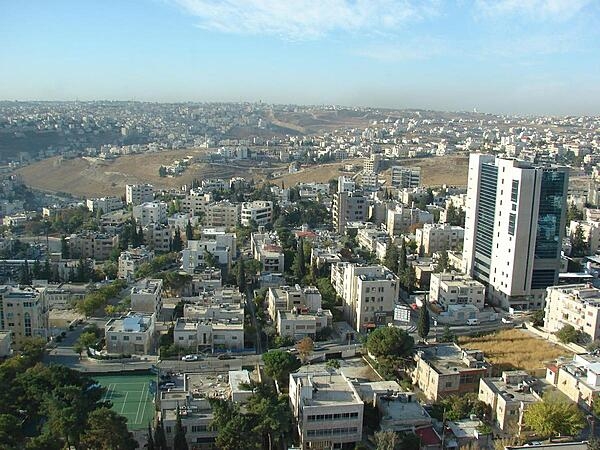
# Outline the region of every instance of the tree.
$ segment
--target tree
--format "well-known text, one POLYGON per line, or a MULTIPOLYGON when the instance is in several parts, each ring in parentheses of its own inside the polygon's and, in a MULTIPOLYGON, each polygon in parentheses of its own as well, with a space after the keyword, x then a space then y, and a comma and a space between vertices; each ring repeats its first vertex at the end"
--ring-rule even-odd
POLYGON ((399 276, 404 273, 405 270, 407 266, 407 255, 406 248, 404 240, 403 239, 399 252, 399 257, 397 269, 397 273, 399 276))
POLYGON ((168 448, 165 431, 164 426, 162 419, 159 419, 157 422, 154 433, 154 443, 157 450, 168 450, 168 448))
POLYGON ((304 254, 304 242, 301 237, 297 242, 297 251, 294 262, 294 274, 297 280, 302 280, 306 273, 306 270, 304 254))
POLYGON ((33 279, 39 279, 43 276, 41 264, 39 260, 40 259, 36 259, 33 264, 32 271, 33 279))
POLYGON ((584 233, 583 228, 580 223, 575 227, 575 231, 571 237, 571 256, 576 257, 580 257, 584 256, 589 253, 589 246, 588 242, 585 237, 584 233))
POLYGON ((69 259, 70 257, 70 250, 69 245, 67 241, 66 236, 63 235, 61 238, 61 255, 62 259, 69 259))
POLYGON ((127 430, 127 419, 119 415, 111 409, 103 407, 91 412, 88 417, 87 426, 84 431, 81 441, 82 448, 92 450, 132 450, 138 448, 138 445, 132 434, 127 430))
POLYGON ((182 425, 181 416, 179 406, 177 406, 176 413, 176 421, 174 429, 174 438, 173 445, 174 449, 181 450, 188 450, 187 442, 185 436, 185 432, 182 425))
POLYGON ((166 167, 161 165, 158 170, 159 177, 166 177, 167 173, 167 171, 166 167))
POLYGON ((368 335, 366 344, 368 351, 376 357, 407 357, 412 354, 414 346, 414 339, 405 331, 399 328, 391 327, 381 327, 376 329, 368 335))
POLYGON ((240 257, 237 264, 237 281, 238 289, 240 293, 245 294, 246 292, 246 277, 245 273, 244 260, 243 256, 240 256, 240 257))
POLYGON ((274 443, 282 434, 291 430, 291 412, 286 397, 282 396, 279 398, 272 385, 263 383, 257 384, 255 383, 251 385, 253 394, 248 400, 246 404, 246 408, 247 414, 251 417, 250 422, 255 424, 251 430, 251 434, 257 434, 262 436, 262 448, 272 449, 274 443))
POLYGON ((156 447, 154 443, 152 428, 150 423, 148 423, 147 442, 146 449, 149 450, 156 450, 156 447))
POLYGON ((76 342, 74 346, 74 351, 81 356, 82 351, 87 349, 95 345, 97 341, 96 335, 92 332, 83 332, 79 337, 76 342))
POLYGON ((179 227, 176 227, 173 238, 172 243, 172 251, 175 252, 180 252, 183 248, 183 243, 180 232, 179 227))
POLYGON ((306 362, 308 358, 312 353, 314 349, 314 344, 311 338, 307 336, 301 340, 296 344, 296 348, 302 362, 306 362))
POLYGON ((455 333, 453 333, 448 325, 447 324, 444 328, 443 332, 439 340, 441 342, 454 342, 456 341, 456 337, 455 333))
POLYGON ((0 441, 5 449, 10 450, 15 450, 21 448, 21 444, 23 439, 20 420, 18 420, 15 416, 8 414, 0 414, 0 441))
POLYGON ((449 259, 447 250, 443 249, 445 250, 440 251, 436 266, 434 272, 438 273, 443 272, 441 273, 446 272, 449 268, 449 259))
POLYGON ((532 316, 532 322, 533 326, 538 327, 544 327, 545 311, 542 309, 535 311, 532 316))
POLYGON ((332 371, 337 370, 340 368, 340 363, 338 359, 331 359, 327 361, 325 365, 327 369, 332 371))
POLYGON ((429 334, 430 330, 430 316, 427 302, 425 302, 421 308, 419 312, 418 324, 417 326, 419 335, 422 339, 426 339, 429 334))
POLYGON ((22 266, 21 265, 21 270, 19 280, 19 284, 24 285, 31 285, 32 281, 31 274, 28 264, 27 259, 25 259, 25 260, 22 266))
POLYGON ((580 337, 581 332, 577 330, 571 325, 565 325, 559 330, 555 334, 561 343, 566 343, 577 342, 580 337))
POLYGON ((188 218, 188 222, 187 222, 185 231, 186 235, 186 240, 188 240, 188 241, 193 239, 193 228, 191 224, 191 222, 188 218))
POLYGON ((395 274, 398 272, 399 260, 400 255, 398 249, 396 245, 390 242, 386 249, 386 253, 384 259, 384 265, 391 271, 395 274))
POLYGON ((561 436, 565 435, 572 436, 576 435, 585 427, 585 420, 583 415, 576 404, 564 400, 555 394, 548 393, 544 396, 543 401, 534 403, 524 412, 524 423, 539 436, 545 438, 551 439, 557 436, 561 436))
POLYGON ((390 430, 388 431, 377 431, 374 436, 375 440, 376 448, 378 450, 396 450, 396 446, 398 445, 398 434, 394 431, 390 430))
POLYGON ((297 357, 283 350, 272 350, 262 355, 266 374, 280 382, 287 382, 290 373, 299 368, 301 364, 297 357))
POLYGON ((568 227, 572 220, 573 221, 581 220, 585 217, 582 211, 578 209, 574 202, 571 202, 567 210, 566 217, 566 223, 568 227))

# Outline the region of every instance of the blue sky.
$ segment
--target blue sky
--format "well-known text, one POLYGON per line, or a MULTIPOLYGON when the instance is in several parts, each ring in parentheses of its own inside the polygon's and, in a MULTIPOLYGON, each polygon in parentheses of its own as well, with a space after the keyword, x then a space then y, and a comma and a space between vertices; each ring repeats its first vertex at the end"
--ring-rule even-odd
POLYGON ((84 100, 107 99, 158 101, 259 101, 278 103, 359 105, 379 107, 472 110, 499 113, 540 114, 600 114, 600 1, 594 0, 127 0, 0 0, 0 38, 4 44, 0 53, 0 99, 84 100))

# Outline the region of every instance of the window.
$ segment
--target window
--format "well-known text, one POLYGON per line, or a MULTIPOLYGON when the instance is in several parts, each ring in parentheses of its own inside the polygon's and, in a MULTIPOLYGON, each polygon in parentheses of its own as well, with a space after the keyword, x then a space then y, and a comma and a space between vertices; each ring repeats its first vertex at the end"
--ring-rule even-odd
POLYGON ((123 336, 123 340, 125 341, 129 341, 129 336, 123 336))
POLYGON ((112 341, 116 341, 117 340, 117 336, 113 335, 112 334, 111 339, 112 341))

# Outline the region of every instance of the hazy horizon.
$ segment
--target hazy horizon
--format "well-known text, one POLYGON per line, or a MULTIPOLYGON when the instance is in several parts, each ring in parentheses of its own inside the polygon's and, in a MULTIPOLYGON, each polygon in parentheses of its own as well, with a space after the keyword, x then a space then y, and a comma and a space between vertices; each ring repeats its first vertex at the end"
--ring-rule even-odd
POLYGON ((453 112, 477 111, 483 113, 521 115, 600 115, 600 4, 591 0, 351 0, 299 0, 291 2, 272 0, 168 0, 92 1, 60 0, 53 2, 34 0, 26 2, 6 2, 0 5, 0 34, 7 44, 2 59, 4 68, 0 77, 0 98, 9 101, 144 101, 164 103, 199 102, 262 102, 272 104, 325 105, 395 109, 419 109, 453 112))

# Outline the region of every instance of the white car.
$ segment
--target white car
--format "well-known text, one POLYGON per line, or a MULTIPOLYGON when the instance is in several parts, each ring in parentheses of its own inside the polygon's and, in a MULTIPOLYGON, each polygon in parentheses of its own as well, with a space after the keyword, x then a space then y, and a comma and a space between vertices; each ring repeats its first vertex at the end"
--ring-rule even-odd
POLYGON ((501 319, 504 324, 512 324, 513 322, 510 318, 506 317, 502 317, 502 319, 501 319))
POLYGON ((197 361, 199 360, 199 356, 198 355, 190 354, 188 355, 186 355, 181 358, 182 361, 197 361))

